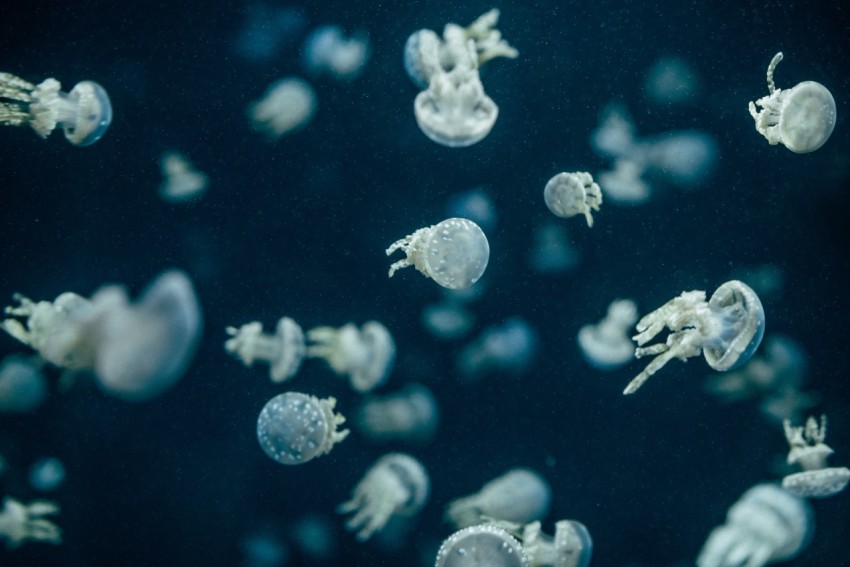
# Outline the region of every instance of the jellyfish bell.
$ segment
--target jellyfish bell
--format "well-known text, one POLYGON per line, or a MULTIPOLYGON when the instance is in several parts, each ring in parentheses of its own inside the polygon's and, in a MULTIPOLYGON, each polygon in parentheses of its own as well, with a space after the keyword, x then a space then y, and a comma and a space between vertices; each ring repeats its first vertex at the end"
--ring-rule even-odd
POLYGON ((743 282, 732 280, 720 286, 708 301, 709 310, 719 314, 720 328, 716 329, 717 336, 703 348, 703 355, 709 366, 718 371, 725 371, 740 367, 750 359, 760 345, 764 335, 765 325, 765 316, 762 304, 757 294, 743 282))
POLYGON ((520 542, 505 530, 500 527, 490 524, 480 524, 459 530, 444 541, 438 551, 434 567, 525 567, 529 566, 529 560, 520 542))

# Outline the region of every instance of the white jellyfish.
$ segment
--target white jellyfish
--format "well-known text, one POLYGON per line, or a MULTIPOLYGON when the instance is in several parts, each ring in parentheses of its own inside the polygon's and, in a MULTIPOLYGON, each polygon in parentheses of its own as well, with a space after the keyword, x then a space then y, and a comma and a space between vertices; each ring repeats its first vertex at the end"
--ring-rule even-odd
POLYGON ((813 512, 806 501, 787 492, 777 485, 766 483, 754 486, 745 492, 738 501, 731 506, 727 514, 726 523, 714 529, 709 535, 696 560, 697 567, 761 567, 768 564, 793 559, 810 543, 813 530, 813 512))
POLYGON ((536 273, 551 274, 567 271, 574 268, 580 263, 581 253, 570 241, 568 232, 564 224, 553 222, 545 222, 535 227, 532 235, 533 243, 528 255, 528 264, 536 273))
POLYGON ((252 322, 238 327, 227 327, 225 332, 232 337, 225 342, 224 349, 241 360, 246 366, 251 367, 256 360, 269 364, 271 381, 281 383, 291 378, 298 372, 306 352, 306 345, 303 332, 299 324, 289 317, 282 317, 277 323, 275 335, 264 334, 261 322, 252 322))
POLYGON ((644 89, 650 100, 657 104, 681 104, 692 102, 699 95, 701 90, 700 79, 697 72, 692 65, 682 58, 675 56, 663 56, 656 59, 647 71, 644 82, 644 89))
POLYGON ((389 270, 389 278, 399 269, 411 266, 440 285, 450 289, 461 289, 469 287, 480 279, 488 265, 490 249, 486 236, 479 226, 470 220, 461 218, 449 218, 435 225, 419 229, 394 243, 385 251, 388 256, 397 250, 402 250, 407 258, 393 263, 389 270))
POLYGON ((733 280, 722 284, 706 303, 704 291, 684 292, 661 307, 641 318, 636 327, 638 334, 633 337, 638 346, 635 352, 636 359, 649 355, 656 357, 625 387, 624 394, 631 394, 638 390, 646 380, 675 357, 683 361, 702 354, 709 366, 718 371, 726 371, 742 365, 748 361, 760 344, 764 334, 765 318, 761 302, 753 290, 741 281, 733 280), (665 327, 671 331, 665 342, 647 346, 643 346, 661 332, 665 327))
POLYGON ((613 103, 607 105, 600 114, 600 125, 591 133, 590 142, 591 146, 600 157, 613 158, 621 158, 632 153, 637 142, 636 135, 636 128, 633 120, 624 105, 613 103))
POLYGON ((0 124, 12 126, 30 126, 40 137, 45 138, 57 127, 62 127, 67 141, 76 146, 88 146, 99 140, 108 128, 112 119, 112 107, 105 89, 94 81, 84 81, 77 83, 69 93, 61 92, 61 83, 55 79, 49 78, 36 85, 9 73, 0 72, 0 124))
POLYGON ((634 349, 628 331, 638 319, 637 305, 632 300, 616 300, 609 305, 606 316, 597 324, 585 325, 579 331, 577 338, 580 349, 586 361, 592 366, 601 370, 613 370, 627 363, 633 357, 634 349))
POLYGON ((178 152, 166 152, 161 157, 159 162, 162 175, 164 179, 159 188, 159 194, 164 200, 174 203, 183 202, 200 196, 206 191, 208 184, 208 178, 206 174, 197 170, 187 158, 178 152))
POLYGON ((352 388, 359 392, 369 392, 384 383, 391 372, 395 360, 396 346, 391 334, 380 322, 368 321, 359 330, 352 322, 338 328, 323 326, 308 330, 307 335, 310 342, 306 349, 306 356, 324 359, 335 373, 349 378, 352 388))
POLYGON ((528 557, 530 567, 587 567, 590 563, 592 555, 593 545, 591 537, 586 527, 580 522, 572 520, 561 520, 555 523, 555 536, 550 536, 542 532, 540 522, 536 521, 524 526, 522 532, 522 546, 528 557))
POLYGON ((304 62, 309 72, 315 75, 328 74, 338 79, 348 81, 353 80, 361 75, 371 54, 371 50, 368 36, 363 32, 357 32, 347 39, 341 28, 335 25, 325 25, 317 28, 306 39, 304 49, 304 62))
POLYGON ((253 126, 257 130, 264 133, 272 140, 276 140, 283 136, 294 132, 304 127, 312 120, 317 108, 317 97, 312 87, 305 80, 295 77, 287 77, 276 82, 269 86, 262 98, 252 103, 248 107, 247 112, 253 126))
POLYGON ((28 478, 30 486, 34 489, 43 492, 48 492, 53 491, 60 487, 64 483, 66 475, 64 464, 57 457, 46 457, 38 460, 31 465, 28 478))
POLYGON ((718 145, 714 137, 704 131, 696 130, 670 130, 650 139, 644 139, 639 146, 644 155, 642 159, 648 172, 680 189, 691 189, 703 184, 715 169, 719 153, 718 145))
POLYGON ((578 172, 572 173, 562 172, 552 177, 547 183, 544 189, 544 200, 550 211, 557 216, 567 218, 580 214, 584 215, 588 226, 593 227, 593 218, 590 210, 598 211, 602 201, 602 193, 599 185, 594 182, 592 176, 586 172, 578 172))
POLYGON ((485 484, 479 492, 452 501, 446 509, 446 519, 460 529, 481 522, 483 517, 521 524, 525 524, 542 519, 548 512, 551 502, 551 489, 547 481, 533 470, 526 468, 516 468, 485 484))
POLYGON ((647 167, 642 158, 638 160, 624 157, 615 160, 613 169, 598 173, 599 184, 608 199, 622 205, 639 205, 647 202, 651 194, 651 187, 642 177, 647 167))
POLYGON ((474 380, 494 371, 501 371, 516 374, 520 374, 530 365, 537 353, 538 341, 537 333, 525 320, 513 316, 500 325, 495 325, 485 328, 479 337, 462 349, 457 356, 456 365, 461 376, 467 380, 474 380))
POLYGON ((406 386, 402 390, 385 395, 370 398, 363 402, 357 411, 354 421, 362 435, 373 442, 383 442, 398 440, 416 443, 426 443, 432 439, 439 422, 439 407, 435 398, 429 389, 422 385, 414 383, 406 386))
POLYGON ((756 130, 766 138, 771 145, 781 144, 795 153, 807 153, 819 149, 829 138, 835 126, 837 113, 834 99, 829 90, 821 84, 813 81, 804 81, 790 89, 784 90, 776 88, 773 77, 777 65, 783 58, 782 52, 778 52, 771 61, 767 70, 767 79, 769 95, 749 103, 749 111, 755 122, 756 130))
POLYGON ((357 539, 364 542, 385 526, 392 516, 412 516, 419 512, 425 504, 429 495, 429 477, 421 463, 410 455, 399 453, 390 453, 379 459, 367 472, 352 492, 352 498, 339 506, 337 511, 342 514, 355 513, 346 521, 346 528, 350 531, 357 531, 357 539))
POLYGON ((336 399, 332 397, 323 399, 297 392, 285 392, 274 397, 267 402, 259 414, 257 422, 257 436, 260 446, 269 457, 283 465, 296 465, 305 463, 317 457, 328 453, 335 445, 347 437, 349 430, 338 431, 337 427, 346 421, 342 414, 334 413, 336 399))
POLYGON ((9 355, 3 359, 0 365, 0 413, 24 413, 33 411, 41 405, 47 394, 47 386, 45 378, 41 370, 41 365, 29 358, 16 355, 9 355))
POLYGON ((529 567, 528 558, 520 542, 506 530, 496 525, 487 523, 464 528, 454 533, 443 542, 437 553, 435 567, 529 567))
POLYGON ((820 427, 814 417, 809 417, 804 427, 794 427, 788 419, 783 424, 786 438, 790 447, 787 459, 788 464, 798 464, 804 471, 784 476, 782 483, 783 488, 790 493, 805 498, 824 498, 832 496, 844 490, 850 480, 850 470, 846 467, 827 467, 827 459, 834 451, 825 444, 827 417, 822 414, 820 427))
POLYGON ((61 529, 52 522, 48 517, 59 513, 59 507, 54 502, 43 500, 37 500, 24 504, 10 497, 6 497, 3 502, 3 507, 0 511, 0 539, 5 540, 5 544, 8 549, 15 549, 29 540, 54 544, 60 544, 62 540, 61 529))

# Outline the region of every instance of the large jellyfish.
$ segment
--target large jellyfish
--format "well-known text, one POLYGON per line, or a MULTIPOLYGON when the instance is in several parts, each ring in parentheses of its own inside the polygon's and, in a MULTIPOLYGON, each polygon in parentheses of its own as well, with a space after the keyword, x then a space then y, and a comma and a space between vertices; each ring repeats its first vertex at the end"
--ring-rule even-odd
POLYGON ((783 477, 782 487, 793 495, 808 498, 824 498, 832 496, 844 490, 850 481, 850 470, 846 467, 827 467, 827 458, 834 452, 825 442, 827 421, 826 416, 822 414, 820 426, 814 418, 810 416, 804 426, 794 427, 788 419, 783 423, 786 438, 790 447, 787 459, 788 464, 797 464, 804 470, 783 477))
POLYGON ((437 553, 435 567, 529 567, 528 558, 520 542, 506 530, 494 524, 480 524, 461 529, 454 533, 443 542, 437 553))

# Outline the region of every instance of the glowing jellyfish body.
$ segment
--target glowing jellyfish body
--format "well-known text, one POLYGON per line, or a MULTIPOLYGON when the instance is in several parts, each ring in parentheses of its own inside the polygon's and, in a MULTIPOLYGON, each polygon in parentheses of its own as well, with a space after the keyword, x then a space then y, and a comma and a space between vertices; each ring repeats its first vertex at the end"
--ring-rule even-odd
POLYGON ((407 257, 392 264, 389 271, 389 278, 399 269, 411 266, 440 285, 450 289, 462 289, 470 286, 480 279, 486 269, 489 259, 489 244, 485 235, 478 225, 468 219, 458 218, 450 218, 432 226, 419 229, 412 234, 392 244, 385 252, 388 256, 397 250, 402 250, 407 257))
POLYGON ((474 323, 474 315, 460 303, 448 300, 428 305, 423 308, 421 319, 425 327, 433 336, 443 339, 450 340, 463 337, 470 331, 474 323))
POLYGON ((762 304, 755 292, 742 282, 734 280, 722 284, 706 303, 704 291, 685 292, 642 318, 637 325, 638 334, 633 337, 638 346, 635 352, 636 359, 652 354, 656 357, 627 386, 623 394, 631 394, 638 390, 648 378, 674 358, 684 360, 702 354, 709 366, 718 371, 726 371, 742 365, 748 361, 760 344, 764 334, 765 320, 762 304), (665 327, 671 331, 665 342, 647 346, 643 346, 661 332, 665 327))
POLYGON ((360 433, 369 440, 375 442, 383 442, 398 440, 416 443, 426 443, 432 439, 439 423, 439 408, 433 393, 421 384, 410 384, 400 391, 368 399, 359 408, 354 420, 360 433))
POLYGON ((834 451, 825 444, 826 430, 826 416, 822 414, 820 426, 812 416, 808 418, 805 427, 793 427, 788 419, 784 421, 785 435, 790 447, 787 459, 788 464, 798 464, 804 471, 784 476, 781 486, 791 494, 806 498, 824 498, 832 496, 844 490, 850 481, 850 469, 843 467, 827 467, 827 459, 834 451))
POLYGON ((462 528, 473 525, 482 521, 482 516, 514 523, 525 524, 542 519, 548 512, 551 502, 551 489, 547 481, 535 471, 525 468, 516 468, 485 484, 479 492, 452 501, 446 509, 446 518, 458 528, 462 528))
POLYGON ((160 186, 159 193, 164 200, 174 203, 182 202, 199 197, 206 191, 208 184, 208 177, 203 173, 197 170, 187 158, 178 152, 167 152, 160 157, 160 168, 164 179, 160 186))
POLYGON ((47 394, 47 383, 39 365, 29 358, 16 355, 9 355, 3 359, 0 365, 0 413, 24 413, 33 411, 41 405, 47 394))
POLYGON ((650 100, 657 104, 681 104, 692 102, 699 94, 701 89, 700 80, 697 72, 692 65, 682 58, 674 56, 662 56, 655 60, 648 70, 644 82, 644 90, 650 100))
POLYGON ((53 491, 62 486, 65 480, 66 474, 65 467, 60 459, 53 457, 46 457, 38 460, 31 465, 28 478, 30 486, 34 489, 43 492, 53 491))
POLYGON ((645 153, 644 160, 648 172, 681 189, 691 189, 703 183, 715 169, 719 153, 718 145, 714 137, 705 132, 697 130, 673 131, 664 133, 654 138, 641 141, 641 150, 645 153))
POLYGON ((232 337, 225 342, 225 350, 241 360, 246 366, 251 367, 256 360, 269 364, 271 381, 278 383, 288 380, 298 372, 306 352, 306 345, 303 331, 296 321, 288 317, 282 317, 277 323, 275 335, 262 333, 262 323, 252 322, 238 327, 227 327, 226 332, 232 337))
POLYGON ((446 211, 450 217, 466 218, 476 223, 485 231, 489 231, 495 228, 498 217, 495 205, 486 188, 478 187, 471 190, 455 194, 447 201, 446 211))
POLYGON ((572 173, 562 172, 552 177, 547 183, 544 189, 544 200, 550 211, 557 216, 567 218, 580 214, 584 216, 589 227, 593 227, 593 218, 590 210, 598 211, 602 201, 602 196, 600 186, 594 182, 592 176, 586 172, 578 172, 572 173))
POLYGON ((462 349, 457 356, 456 365, 459 373, 465 380, 475 380, 491 372, 498 371, 520 374, 530 365, 537 353, 538 339, 536 331, 524 320, 514 316, 500 325, 494 325, 484 329, 479 337, 462 349))
POLYGON ((632 300, 618 300, 611 303, 608 308, 606 317, 597 324, 584 326, 580 329, 577 339, 581 352, 589 364, 601 370, 613 370, 627 363, 632 357, 634 353, 633 345, 627 331, 634 325, 638 318, 637 306, 632 300))
POLYGON ((749 103, 749 111, 755 122, 756 130, 766 138, 771 145, 781 144, 795 153, 807 153, 819 149, 829 138, 835 126, 837 113, 834 99, 828 89, 819 83, 812 81, 804 81, 787 90, 775 88, 773 77, 777 65, 784 57, 780 51, 772 58, 767 71, 767 79, 769 95, 749 103))
POLYGON ((444 541, 438 551, 434 567, 529 567, 528 558, 520 542, 507 531, 495 525, 489 524, 481 524, 464 528, 456 532, 444 541))
POLYGON ((328 74, 338 79, 347 81, 354 80, 362 74, 371 52, 368 36, 363 32, 356 33, 350 38, 346 38, 341 28, 335 25, 326 25, 317 28, 310 34, 305 42, 304 53, 304 62, 309 72, 316 75, 328 74))
POLYGON ((294 132, 304 127, 312 120, 317 108, 317 98, 313 89, 305 80, 295 77, 288 77, 271 84, 261 99, 250 104, 247 110, 249 118, 254 128, 264 133, 272 140, 276 140, 283 136, 294 132))
POLYGON ((14 549, 30 540, 54 544, 62 544, 62 536, 61 529, 52 522, 48 517, 59 513, 59 507, 55 503, 45 500, 34 500, 28 504, 24 504, 10 497, 5 497, 0 512, 0 540, 5 540, 7 549, 14 549))
POLYGON ((323 399, 297 392, 287 392, 278 395, 268 401, 259 414, 257 422, 257 436, 260 446, 269 457, 282 464, 289 465, 303 464, 330 451, 335 444, 345 439, 349 432, 348 430, 337 431, 337 427, 346 421, 342 415, 333 412, 337 401, 332 397, 323 399))
POLYGON ((78 82, 69 93, 61 92, 61 84, 53 78, 49 78, 35 85, 9 73, 0 73, 0 124, 14 126, 30 126, 40 137, 45 138, 57 127, 62 127, 67 141, 76 146, 88 146, 99 140, 111 124, 112 116, 111 102, 105 90, 98 83, 91 81, 78 82))
POLYGON ((549 536, 541 531, 541 525, 539 521, 533 522, 524 527, 522 533, 522 546, 528 557, 530 567, 588 567, 592 556, 593 543, 588 530, 581 522, 570 520, 561 520, 555 523, 556 530, 554 536, 549 536))
POLYGON ((359 329, 353 324, 349 323, 337 329, 332 327, 318 327, 308 331, 307 336, 310 342, 306 350, 306 356, 324 359, 335 373, 349 378, 352 388, 359 392, 368 392, 381 385, 391 373, 395 358, 396 349, 394 340, 388 330, 380 322, 368 321, 359 329))

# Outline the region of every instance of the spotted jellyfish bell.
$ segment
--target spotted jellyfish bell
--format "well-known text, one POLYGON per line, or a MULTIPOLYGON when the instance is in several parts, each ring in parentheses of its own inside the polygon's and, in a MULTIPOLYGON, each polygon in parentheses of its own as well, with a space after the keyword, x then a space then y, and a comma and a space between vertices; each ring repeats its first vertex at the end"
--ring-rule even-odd
POLYGON ((822 414, 820 428, 814 417, 809 417, 804 427, 792 427, 790 421, 786 419, 783 424, 790 450, 787 459, 788 464, 798 464, 803 468, 802 472, 791 474, 783 478, 782 485, 785 490, 794 495, 806 498, 824 498, 832 496, 844 490, 850 481, 850 470, 846 467, 827 467, 827 459, 834 451, 825 444, 826 430, 826 416, 822 414))
POLYGON ((437 553, 435 567, 529 567, 528 558, 520 542, 505 529, 493 524, 487 523, 475 525, 461 529, 454 533, 443 542, 437 553))
POLYGON ((556 175, 549 180, 544 189, 544 200, 550 211, 558 217, 567 218, 580 214, 584 216, 589 227, 593 227, 593 218, 590 210, 598 211, 602 201, 602 193, 599 185, 594 182, 590 173, 584 172, 571 173, 563 172, 556 175))

